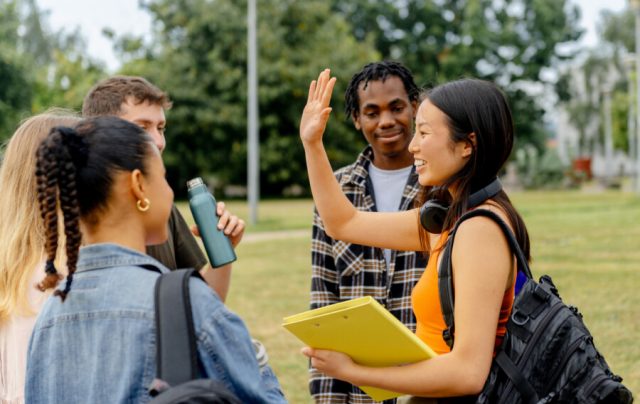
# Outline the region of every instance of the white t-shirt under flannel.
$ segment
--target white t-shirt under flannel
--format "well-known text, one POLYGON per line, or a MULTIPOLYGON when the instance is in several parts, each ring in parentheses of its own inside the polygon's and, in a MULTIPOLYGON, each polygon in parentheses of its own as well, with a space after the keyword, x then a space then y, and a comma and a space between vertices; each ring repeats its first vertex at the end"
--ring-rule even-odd
MULTIPOLYGON (((369 167, 369 175, 372 185, 377 212, 392 212, 400 210, 400 206, 404 189, 409 176, 412 171, 412 166, 394 170, 384 170, 377 167, 372 163, 369 167)), ((385 249, 383 250, 387 266, 389 268, 391 257, 391 249, 385 249)))

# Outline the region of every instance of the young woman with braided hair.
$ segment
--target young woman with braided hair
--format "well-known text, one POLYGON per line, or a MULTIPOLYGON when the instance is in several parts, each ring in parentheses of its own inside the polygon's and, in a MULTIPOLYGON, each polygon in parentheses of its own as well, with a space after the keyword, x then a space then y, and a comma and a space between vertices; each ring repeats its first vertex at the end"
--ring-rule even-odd
MULTIPOLYGON (((5 146, 0 171, 0 250, 0 404, 24 404, 24 386, 28 340, 36 320, 37 313, 49 293, 43 293, 35 287, 40 281, 46 255, 44 250, 45 232, 36 201, 37 195, 36 179, 34 174, 36 162, 36 150, 51 128, 57 125, 74 125, 81 120, 69 111, 58 109, 52 109, 42 114, 31 117, 22 122, 5 146)), ((57 264, 61 269, 62 274, 66 273, 64 259, 59 259, 57 264)), ((58 248, 64 248, 64 234, 58 248)))
MULTIPOLYGON (((64 220, 68 276, 44 306, 35 326, 29 347, 25 395, 27 402, 147 402, 150 398, 148 390, 154 380, 156 348, 154 313, 154 286, 159 273, 144 267, 152 266, 163 272, 169 271, 162 264, 145 254, 146 246, 164 242, 168 234, 167 224, 173 201, 173 193, 166 181, 164 168, 159 151, 148 134, 136 125, 115 117, 88 118, 74 128, 55 127, 39 148, 37 158, 38 198, 46 231, 47 271, 42 288, 54 287, 60 278, 55 265, 58 237, 58 203, 64 220)), ((189 285, 201 377, 219 380, 243 402, 268 403, 285 402, 273 372, 259 368, 248 332, 241 319, 227 310, 216 294, 201 280, 192 278, 189 285)))

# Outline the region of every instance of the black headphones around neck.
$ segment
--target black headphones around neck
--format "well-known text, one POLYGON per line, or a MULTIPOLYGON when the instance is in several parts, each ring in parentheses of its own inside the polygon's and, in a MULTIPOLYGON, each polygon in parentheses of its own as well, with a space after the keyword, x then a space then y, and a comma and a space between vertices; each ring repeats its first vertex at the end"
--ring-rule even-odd
MULTIPOLYGON (((421 207, 419 212, 421 225, 428 232, 437 234, 441 233, 449 207, 448 203, 435 199, 429 199, 421 207)), ((470 195, 467 206, 468 210, 476 207, 497 194, 502 190, 502 185, 497 177, 491 183, 470 195)))

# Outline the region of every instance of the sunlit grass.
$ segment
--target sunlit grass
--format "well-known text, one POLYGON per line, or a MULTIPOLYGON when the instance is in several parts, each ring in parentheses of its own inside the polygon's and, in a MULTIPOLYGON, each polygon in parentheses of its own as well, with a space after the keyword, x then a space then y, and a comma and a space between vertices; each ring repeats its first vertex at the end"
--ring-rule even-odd
MULTIPOLYGON (((311 201, 306 199, 284 199, 282 200, 272 200, 260 201, 258 209, 258 223, 254 225, 249 224, 249 208, 247 202, 235 201, 225 202, 229 211, 242 218, 247 222, 247 233, 255 232, 274 231, 310 228, 312 222, 313 212, 313 206, 311 201)), ((179 202, 177 205, 181 210, 189 223, 193 223, 187 202, 179 202)))

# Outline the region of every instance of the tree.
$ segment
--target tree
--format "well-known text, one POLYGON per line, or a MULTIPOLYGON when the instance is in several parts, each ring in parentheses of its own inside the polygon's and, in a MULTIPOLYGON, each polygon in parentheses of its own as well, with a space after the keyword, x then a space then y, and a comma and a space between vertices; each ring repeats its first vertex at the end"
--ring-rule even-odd
POLYGON ((581 33, 577 26, 579 14, 577 7, 566 0, 519 0, 507 1, 481 0, 454 0, 445 2, 434 0, 353 0, 348 2, 333 0, 333 8, 340 13, 352 24, 354 34, 359 40, 372 39, 383 57, 401 60, 411 68, 420 83, 430 85, 466 76, 471 76, 494 81, 502 87, 510 98, 520 144, 531 143, 541 150, 545 138, 542 123, 543 108, 534 100, 544 95, 544 90, 532 93, 533 83, 544 83, 543 89, 550 90, 553 79, 542 73, 548 68, 573 55, 569 53, 562 53, 556 45, 576 40, 581 33))
MULTIPOLYGON (((247 94, 246 71, 247 51, 246 2, 231 0, 151 0, 144 5, 150 12, 157 28, 151 45, 132 38, 122 38, 117 41, 119 48, 130 59, 121 72, 146 76, 169 93, 175 105, 168 113, 167 149, 164 153, 170 182, 178 193, 184 193, 186 179, 197 176, 213 179, 218 186, 246 183, 247 164, 246 126, 246 104, 247 94)), ((305 102, 309 83, 323 67, 331 67, 339 79, 333 102, 334 115, 329 126, 326 145, 330 156, 336 166, 350 162, 365 143, 345 118, 341 95, 351 75, 378 56, 369 42, 356 42, 351 36, 349 26, 340 15, 331 15, 329 6, 323 1, 264 0, 259 3, 258 16, 260 139, 261 149, 261 194, 266 195, 280 195, 286 187, 296 184, 306 188, 307 182, 303 151, 298 138, 298 121, 305 102)))
POLYGON ((32 88, 27 71, 28 65, 19 52, 20 37, 18 33, 20 19, 19 4, 15 1, 0 0, 0 141, 8 138, 13 132, 20 120, 30 112, 30 108, 32 88))
POLYGON ((598 48, 586 52, 579 66, 562 74, 556 87, 559 98, 559 104, 566 107, 571 123, 579 132, 577 156, 591 156, 597 143, 603 143, 604 125, 604 114, 609 113, 602 108, 604 92, 611 92, 611 103, 613 147, 628 152, 629 85, 634 85, 630 80, 630 75, 625 62, 635 45, 634 34, 634 14, 627 10, 618 13, 608 11, 602 12, 599 27, 601 43, 598 48))
POLYGON ((89 89, 105 75, 104 65, 88 56, 85 51, 86 47, 85 42, 79 31, 68 34, 59 33, 52 38, 53 43, 49 63, 37 69, 34 85, 35 89, 32 104, 33 112, 41 112, 52 107, 62 107, 77 111, 81 110, 82 102, 89 89))
POLYGON ((51 32, 46 23, 46 13, 39 9, 35 0, 0 0, 0 139, 8 138, 19 124, 20 120, 32 114, 41 112, 52 107, 63 107, 78 110, 87 91, 104 73, 101 65, 85 56, 83 39, 78 31, 70 34, 62 32, 51 32))
MULTIPOLYGON (((620 78, 616 84, 616 88, 613 97, 613 125, 614 147, 629 152, 628 131, 628 126, 630 87, 636 85, 634 81, 635 75, 631 73, 625 63, 629 63, 631 56, 635 51, 635 16, 632 9, 628 8, 620 12, 602 11, 601 16, 601 22, 599 26, 599 32, 603 42, 613 46, 613 55, 610 59, 615 65, 620 78)), ((636 100, 630 100, 635 104, 636 100)))
POLYGON ((598 28, 599 34, 604 41, 624 50, 629 53, 633 53, 635 49, 635 17, 633 11, 628 8, 620 12, 603 11, 601 14, 601 21, 598 28))

